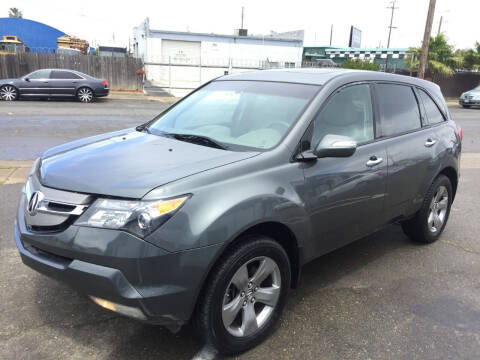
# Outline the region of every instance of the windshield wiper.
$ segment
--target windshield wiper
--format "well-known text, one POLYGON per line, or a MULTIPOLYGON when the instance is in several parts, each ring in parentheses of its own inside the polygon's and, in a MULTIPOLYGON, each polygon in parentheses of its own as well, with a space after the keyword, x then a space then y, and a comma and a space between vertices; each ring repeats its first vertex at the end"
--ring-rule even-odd
POLYGON ((148 127, 147 128, 148 123, 143 123, 145 124, 140 125, 135 128, 136 130, 137 131, 142 132, 144 131, 150 134, 151 134, 151 133, 148 127))
POLYGON ((207 146, 224 150, 228 150, 228 147, 206 136, 191 134, 166 133, 165 133, 161 135, 164 135, 182 141, 184 141, 196 144, 207 146))

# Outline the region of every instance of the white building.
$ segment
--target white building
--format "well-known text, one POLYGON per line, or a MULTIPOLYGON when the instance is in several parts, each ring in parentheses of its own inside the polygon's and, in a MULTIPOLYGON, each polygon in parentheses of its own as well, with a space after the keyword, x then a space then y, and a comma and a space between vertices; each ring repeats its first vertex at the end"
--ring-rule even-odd
POLYGON ((294 32, 264 36, 252 36, 226 35, 156 30, 150 29, 148 17, 139 27, 134 28, 133 39, 133 52, 135 56, 143 59, 145 65, 146 79, 156 86, 162 87, 174 95, 181 96, 202 84, 216 77, 229 73, 241 72, 268 68, 301 66, 303 47, 303 30, 294 32))

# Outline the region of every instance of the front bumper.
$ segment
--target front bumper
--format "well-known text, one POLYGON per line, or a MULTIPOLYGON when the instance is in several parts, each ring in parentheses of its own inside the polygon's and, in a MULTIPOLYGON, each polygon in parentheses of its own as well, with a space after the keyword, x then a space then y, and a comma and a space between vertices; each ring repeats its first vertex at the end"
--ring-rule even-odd
POLYGON ((33 233, 26 228, 24 219, 23 198, 21 199, 14 231, 16 244, 23 262, 34 270, 67 283, 84 294, 126 306, 139 309, 147 322, 168 326, 182 325, 188 321, 194 309, 199 291, 220 246, 210 246, 181 252, 171 253, 132 235, 121 231, 84 227, 72 225, 63 231, 54 233, 33 233))
POLYGON ((459 104, 462 105, 480 105, 480 100, 473 99, 469 100, 467 100, 460 98, 459 100, 459 104))

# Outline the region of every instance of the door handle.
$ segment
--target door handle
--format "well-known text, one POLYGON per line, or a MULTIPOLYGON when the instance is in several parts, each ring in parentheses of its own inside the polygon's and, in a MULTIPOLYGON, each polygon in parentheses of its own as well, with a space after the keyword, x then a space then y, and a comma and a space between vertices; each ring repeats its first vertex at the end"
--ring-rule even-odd
POLYGON ((429 147, 433 146, 436 142, 436 140, 432 139, 428 138, 430 139, 427 139, 424 145, 427 147, 429 147))
POLYGON ((375 156, 371 156, 369 160, 367 161, 366 166, 371 167, 375 166, 379 164, 383 161, 383 158, 378 158, 375 156))

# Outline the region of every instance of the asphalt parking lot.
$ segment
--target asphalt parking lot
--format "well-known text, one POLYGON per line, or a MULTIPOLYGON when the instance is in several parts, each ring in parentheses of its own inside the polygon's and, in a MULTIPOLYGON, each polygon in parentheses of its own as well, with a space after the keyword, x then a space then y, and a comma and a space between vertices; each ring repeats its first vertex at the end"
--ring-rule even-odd
MULTIPOLYGON (((409 241, 398 226, 392 226, 314 261, 305 267, 300 287, 291 291, 285 312, 276 332, 264 343, 239 358, 249 359, 479 359, 480 352, 480 243, 478 239, 480 203, 480 109, 462 109, 454 105, 450 109, 452 116, 464 130, 464 153, 460 183, 447 228, 438 243, 427 246, 418 245, 409 241)), ((142 324, 99 308, 83 295, 62 284, 37 273, 22 264, 13 240, 13 225, 21 184, 0 184, 0 359, 192 359, 203 347, 188 325, 175 335, 163 328, 142 324)), ((107 100, 91 104, 45 101, 0 102, 0 160, 33 159, 49 147, 77 138, 133 126, 148 120, 169 104, 150 101, 107 100)))

